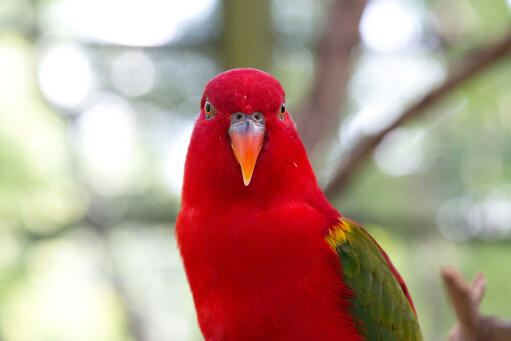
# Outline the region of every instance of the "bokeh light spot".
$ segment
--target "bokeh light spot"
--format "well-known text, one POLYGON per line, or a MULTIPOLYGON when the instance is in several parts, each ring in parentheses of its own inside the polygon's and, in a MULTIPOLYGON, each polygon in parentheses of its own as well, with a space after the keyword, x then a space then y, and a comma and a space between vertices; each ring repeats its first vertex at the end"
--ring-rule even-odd
POLYGON ((38 77, 41 90, 46 98, 57 105, 68 108, 72 108, 81 105, 89 94, 92 87, 92 72, 86 56, 82 53, 78 47, 71 45, 59 45, 49 49, 43 56, 40 64, 38 77))
POLYGON ((133 97, 142 96, 148 93, 153 87, 155 80, 155 68, 153 63, 146 53, 139 51, 133 51, 131 52, 127 52, 116 58, 112 65, 111 76, 114 87, 126 96, 133 97))
POLYGON ((407 47, 416 41, 422 30, 420 22, 414 13, 408 8, 403 6, 400 2, 393 0, 377 0, 369 2, 361 20, 360 27, 361 36, 364 44, 371 48, 380 52, 394 52, 407 47))

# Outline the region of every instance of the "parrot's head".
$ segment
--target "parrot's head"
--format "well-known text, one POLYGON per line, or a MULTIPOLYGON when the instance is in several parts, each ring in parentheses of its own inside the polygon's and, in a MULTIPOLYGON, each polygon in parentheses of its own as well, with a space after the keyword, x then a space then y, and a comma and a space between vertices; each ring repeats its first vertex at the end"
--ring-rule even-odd
POLYGON ((219 200, 223 197, 233 198, 262 196, 267 198, 273 193, 285 194, 294 191, 306 191, 309 186, 317 187, 315 178, 302 143, 298 135, 295 124, 286 108, 285 93, 278 81, 267 73, 254 69, 233 69, 216 76, 206 86, 202 97, 200 112, 194 127, 186 161, 183 194, 183 201, 193 196, 193 200, 219 200))

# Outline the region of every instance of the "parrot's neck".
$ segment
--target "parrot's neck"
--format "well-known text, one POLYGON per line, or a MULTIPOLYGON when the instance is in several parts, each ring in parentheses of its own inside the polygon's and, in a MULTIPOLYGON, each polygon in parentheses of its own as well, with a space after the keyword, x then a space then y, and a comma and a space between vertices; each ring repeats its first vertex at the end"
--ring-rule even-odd
POLYGON ((215 180, 205 180, 203 176, 197 174, 197 169, 186 169, 185 179, 188 181, 183 185, 182 206, 205 211, 217 212, 219 214, 230 212, 229 208, 234 207, 238 210, 244 210, 248 212, 261 209, 266 209, 279 206, 284 202, 304 202, 313 207, 318 209, 328 216, 338 217, 340 215, 328 201, 320 189, 308 160, 306 158, 296 161, 291 161, 287 172, 282 172, 282 166, 278 172, 263 163, 257 165, 251 182, 247 187, 243 184, 241 172, 230 177, 220 177, 215 180))

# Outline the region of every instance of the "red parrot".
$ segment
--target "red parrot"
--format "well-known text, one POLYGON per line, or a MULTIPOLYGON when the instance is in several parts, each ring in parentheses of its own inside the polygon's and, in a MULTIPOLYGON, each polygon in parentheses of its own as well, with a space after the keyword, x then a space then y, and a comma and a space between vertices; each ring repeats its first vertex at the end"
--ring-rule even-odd
POLYGON ((181 208, 177 221, 176 234, 194 301, 201 330, 206 340, 344 340, 348 341, 371 340, 422 340, 414 307, 405 284, 386 254, 371 236, 357 224, 345 218, 329 203, 319 187, 295 125, 285 105, 285 94, 279 82, 267 73, 253 69, 234 69, 218 75, 207 84, 201 102, 201 110, 195 124, 186 159, 181 208))

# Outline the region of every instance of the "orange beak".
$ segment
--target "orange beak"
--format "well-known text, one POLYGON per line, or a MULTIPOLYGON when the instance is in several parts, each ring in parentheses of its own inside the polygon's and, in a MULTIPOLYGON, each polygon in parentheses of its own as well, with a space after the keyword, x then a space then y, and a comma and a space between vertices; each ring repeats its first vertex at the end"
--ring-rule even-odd
POLYGON ((254 171, 255 165, 263 143, 265 128, 264 116, 260 113, 254 113, 250 115, 238 112, 232 115, 231 122, 229 130, 229 134, 234 155, 240 166, 245 187, 249 185, 254 171))

